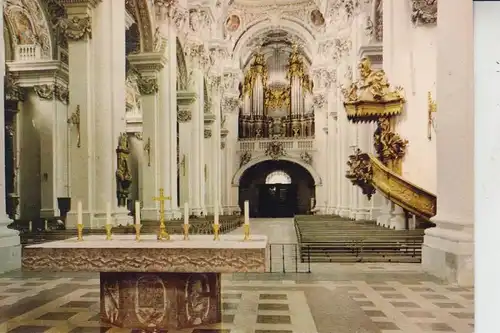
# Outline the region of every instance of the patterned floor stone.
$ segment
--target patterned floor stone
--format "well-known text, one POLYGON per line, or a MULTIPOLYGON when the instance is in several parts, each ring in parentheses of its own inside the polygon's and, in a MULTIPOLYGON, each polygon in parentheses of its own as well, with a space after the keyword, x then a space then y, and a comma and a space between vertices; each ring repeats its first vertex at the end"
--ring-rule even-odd
MULTIPOLYGON (((332 333, 331 327, 336 327, 335 333, 347 333, 352 325, 363 325, 366 333, 397 333, 410 332, 418 333, 441 332, 473 333, 474 320, 474 289, 443 285, 432 278, 421 278, 418 265, 413 265, 414 275, 409 267, 399 265, 406 277, 400 280, 395 267, 390 269, 397 273, 393 279, 387 278, 386 270, 378 269, 379 265, 364 268, 358 264, 347 265, 337 265, 335 275, 323 275, 317 279, 305 280, 301 277, 286 276, 286 283, 275 278, 267 279, 268 274, 260 276, 260 280, 247 281, 237 276, 224 276, 222 287, 223 316, 220 324, 177 331, 167 333, 318 333, 332 333), (348 269, 343 272, 338 272, 343 267, 348 269)), ((118 329, 101 325, 99 313, 99 281, 96 274, 76 275, 63 273, 55 274, 25 274, 21 272, 0 275, 0 332, 17 333, 127 333, 140 331, 118 329)))

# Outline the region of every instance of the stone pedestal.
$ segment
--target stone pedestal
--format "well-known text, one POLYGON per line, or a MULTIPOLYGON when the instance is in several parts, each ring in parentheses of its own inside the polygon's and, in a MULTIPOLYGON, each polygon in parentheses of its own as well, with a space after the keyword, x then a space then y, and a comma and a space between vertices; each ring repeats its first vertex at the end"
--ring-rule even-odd
POLYGON ((114 272, 112 273, 100 273, 101 301, 101 321, 120 327, 140 329, 162 328, 179 329, 217 323, 221 322, 221 286, 219 273, 136 273, 114 272))

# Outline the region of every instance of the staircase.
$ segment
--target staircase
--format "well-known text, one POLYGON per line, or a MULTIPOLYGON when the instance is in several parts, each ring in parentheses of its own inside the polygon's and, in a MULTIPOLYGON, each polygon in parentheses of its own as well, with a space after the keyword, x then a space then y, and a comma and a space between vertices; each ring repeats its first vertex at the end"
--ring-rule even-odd
POLYGON ((303 262, 383 262, 410 263, 420 263, 424 229, 410 230, 393 230, 377 226, 373 221, 353 221, 336 216, 295 216, 295 226, 300 247, 300 254, 303 262))

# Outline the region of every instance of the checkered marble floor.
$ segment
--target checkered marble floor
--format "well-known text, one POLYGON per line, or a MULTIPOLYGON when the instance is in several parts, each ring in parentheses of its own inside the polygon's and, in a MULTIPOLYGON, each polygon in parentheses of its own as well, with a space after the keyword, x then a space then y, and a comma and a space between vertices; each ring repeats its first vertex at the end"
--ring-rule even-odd
MULTIPOLYGON (((266 274, 249 279, 239 276, 223 276, 223 323, 207 327, 174 331, 181 333, 348 333, 402 333, 447 332, 472 333, 474 320, 473 303, 473 289, 455 287, 442 284, 430 278, 423 278, 418 265, 409 265, 384 271, 384 266, 351 265, 339 267, 335 275, 328 276, 314 275, 284 275, 279 281, 274 274, 266 274)), ((47 333, 140 332, 132 330, 107 327, 101 327, 99 320, 99 280, 97 274, 42 274, 36 273, 24 274, 19 272, 0 276, 0 333, 47 333)))

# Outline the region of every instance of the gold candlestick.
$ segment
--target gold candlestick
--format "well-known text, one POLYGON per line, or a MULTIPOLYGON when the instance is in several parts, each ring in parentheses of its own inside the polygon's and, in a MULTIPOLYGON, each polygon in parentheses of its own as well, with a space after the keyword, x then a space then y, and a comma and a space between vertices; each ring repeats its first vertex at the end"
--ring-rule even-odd
POLYGON ((161 202, 160 203, 160 211, 159 209, 160 217, 160 223, 159 232, 157 238, 159 240, 167 240, 171 239, 166 229, 164 217, 165 213, 165 200, 171 200, 171 197, 168 197, 164 196, 164 189, 160 187, 159 193, 160 191, 160 196, 158 197, 154 197, 153 200, 161 202))
POLYGON ((184 240, 188 240, 189 238, 189 232, 190 226, 189 224, 185 224, 183 225, 184 235, 184 240))
POLYGON ((83 224, 77 224, 77 241, 83 241, 83 224))
POLYGON ((213 224, 214 237, 214 241, 218 241, 220 240, 219 235, 219 231, 220 225, 218 224, 213 224))
POLYGON ((112 240, 112 232, 111 234, 112 229, 112 225, 111 224, 107 224, 105 225, 106 235, 106 240, 112 240))
POLYGON ((244 237, 243 241, 248 241, 250 238, 250 225, 248 224, 244 224, 243 227, 244 233, 244 237))
POLYGON ((136 224, 134 225, 136 234, 135 239, 136 241, 140 241, 140 233, 142 226, 141 224, 136 224))

